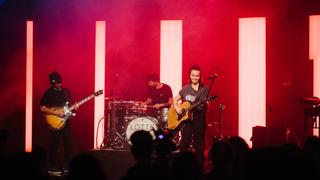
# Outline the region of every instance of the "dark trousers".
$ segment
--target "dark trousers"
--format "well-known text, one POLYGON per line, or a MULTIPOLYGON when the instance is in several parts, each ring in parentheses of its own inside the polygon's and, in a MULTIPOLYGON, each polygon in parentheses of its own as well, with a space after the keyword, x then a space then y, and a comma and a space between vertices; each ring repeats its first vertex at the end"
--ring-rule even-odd
POLYGON ((181 150, 182 151, 187 151, 189 146, 192 141, 192 134, 193 136, 193 144, 197 160, 200 162, 200 167, 204 166, 203 165, 204 159, 204 146, 205 126, 205 113, 194 113, 193 116, 193 120, 191 121, 186 121, 186 122, 183 127, 182 131, 181 150))
POLYGON ((51 166, 57 166, 57 155, 60 142, 61 138, 63 141, 63 154, 64 152, 63 159, 63 164, 67 164, 69 163, 70 147, 70 125, 67 123, 65 127, 61 130, 57 131, 50 131, 51 137, 51 144, 49 154, 49 162, 51 166))

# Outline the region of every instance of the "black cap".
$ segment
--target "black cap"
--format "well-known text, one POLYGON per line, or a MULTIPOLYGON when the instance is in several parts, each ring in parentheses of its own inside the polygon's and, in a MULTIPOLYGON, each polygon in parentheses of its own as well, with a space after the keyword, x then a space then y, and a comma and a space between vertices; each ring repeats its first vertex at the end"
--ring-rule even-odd
POLYGON ((60 74, 57 72, 53 72, 49 74, 49 78, 50 84, 59 83, 63 82, 62 81, 62 78, 60 74))

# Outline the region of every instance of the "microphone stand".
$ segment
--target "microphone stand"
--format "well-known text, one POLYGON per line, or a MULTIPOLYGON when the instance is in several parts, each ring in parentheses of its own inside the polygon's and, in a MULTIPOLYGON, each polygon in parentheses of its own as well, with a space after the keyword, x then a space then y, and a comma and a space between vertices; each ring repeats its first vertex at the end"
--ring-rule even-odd
POLYGON ((108 141, 106 142, 104 142, 105 146, 107 143, 111 143, 109 144, 112 148, 114 141, 114 131, 116 127, 115 126, 115 120, 114 113, 112 111, 113 107, 111 102, 114 101, 113 93, 119 78, 119 76, 117 73, 116 76, 114 79, 112 87, 109 93, 109 97, 105 98, 107 99, 107 122, 108 120, 107 128, 105 128, 105 135, 107 135, 108 136, 104 138, 105 140, 103 141, 108 141))
MULTIPOLYGON (((223 135, 223 131, 222 133, 223 127, 223 112, 225 108, 225 105, 224 104, 220 104, 219 107, 219 122, 218 120, 219 124, 219 139, 223 139, 224 138, 223 135)), ((215 79, 217 78, 215 77, 211 77, 208 79, 212 81, 211 82, 208 92, 206 99, 207 98, 209 97, 209 92, 210 92, 215 79)))
POLYGON ((118 81, 119 77, 119 76, 117 73, 116 76, 113 82, 113 85, 109 93, 109 98, 110 96, 112 100, 113 98, 112 99, 114 89, 118 81))
POLYGON ((208 79, 211 80, 211 81, 208 92, 207 91, 206 99, 208 99, 209 95, 213 85, 215 78, 216 77, 213 77, 208 79))
MULTIPOLYGON (((108 112, 107 110, 108 114, 108 128, 110 128, 110 122, 111 118, 109 118, 109 116, 111 112, 112 109, 110 101, 114 101, 114 97, 113 96, 114 90, 119 78, 119 77, 118 73, 114 79, 112 87, 109 93, 108 104, 108 112)), ((114 124, 112 124, 112 128, 114 128, 114 126, 113 126, 114 124)))

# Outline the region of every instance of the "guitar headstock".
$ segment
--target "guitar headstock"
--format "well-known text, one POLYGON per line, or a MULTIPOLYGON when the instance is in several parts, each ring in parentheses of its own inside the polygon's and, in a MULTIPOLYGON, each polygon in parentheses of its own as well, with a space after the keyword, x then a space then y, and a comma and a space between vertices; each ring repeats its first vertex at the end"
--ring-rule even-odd
POLYGON ((213 96, 208 97, 207 101, 210 102, 216 101, 215 100, 219 97, 215 95, 213 96))
POLYGON ((94 93, 95 96, 99 96, 99 95, 103 94, 103 89, 99 90, 94 93))
POLYGON ((224 109, 227 107, 225 105, 221 103, 219 106, 219 110, 224 111, 224 109))

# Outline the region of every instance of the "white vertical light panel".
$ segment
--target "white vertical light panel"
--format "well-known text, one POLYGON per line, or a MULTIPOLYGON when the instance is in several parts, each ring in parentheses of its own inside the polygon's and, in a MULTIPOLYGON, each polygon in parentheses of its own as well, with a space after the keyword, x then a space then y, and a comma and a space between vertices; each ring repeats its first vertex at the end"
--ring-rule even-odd
MULTIPOLYGON (((105 46, 106 32, 106 25, 105 21, 97 21, 96 24, 96 29, 95 50, 95 92, 99 90, 104 89, 105 85, 105 50, 106 44, 105 46)), ((103 142, 104 136, 104 111, 105 107, 104 100, 104 95, 100 95, 100 96, 95 97, 94 104, 94 148, 98 148, 101 143, 103 142), (100 123, 98 122, 102 120, 100 123)))
MULTIPOLYGON (((311 15, 313 16, 309 16, 309 59, 313 60, 313 96, 320 97, 320 15, 311 15)), ((319 136, 318 130, 314 128, 313 134, 319 136)))
POLYGON ((317 97, 320 97, 320 15, 314 15, 309 17, 309 59, 311 59, 314 61, 313 80, 313 95, 317 97))
POLYGON ((240 18, 239 21, 239 136, 245 139, 247 143, 251 146, 250 139, 252 135, 252 128, 255 126, 266 126, 266 19, 263 17, 258 17, 256 18, 240 18))
POLYGON ((173 96, 177 95, 182 86, 182 20, 161 20, 161 30, 160 53, 160 81, 166 83, 172 88, 173 96))
POLYGON ((32 78, 33 72, 33 21, 27 21, 26 24, 26 103, 25 130, 25 151, 27 152, 31 152, 32 150, 32 111, 33 105, 32 101, 33 95, 32 97, 33 87, 32 89, 33 83, 33 76, 32 78))

